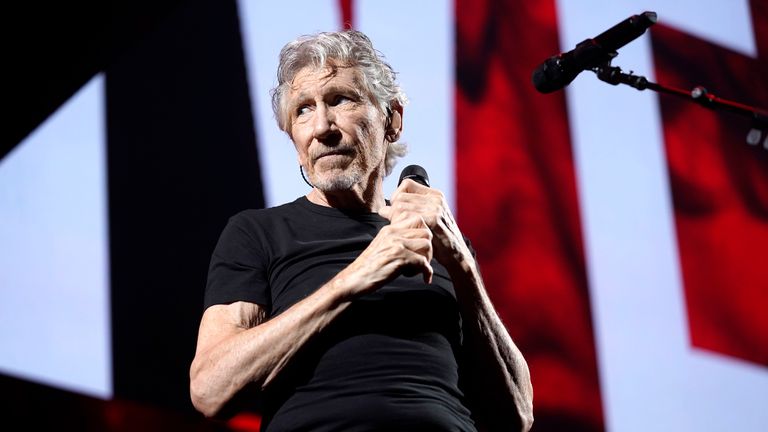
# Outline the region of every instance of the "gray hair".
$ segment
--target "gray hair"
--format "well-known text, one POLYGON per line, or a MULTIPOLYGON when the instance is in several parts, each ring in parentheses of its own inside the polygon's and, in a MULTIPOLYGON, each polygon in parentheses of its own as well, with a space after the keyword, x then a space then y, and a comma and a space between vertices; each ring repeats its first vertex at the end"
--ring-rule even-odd
MULTIPOLYGON (((319 67, 329 66, 333 71, 337 67, 354 67, 361 71, 361 82, 381 112, 390 115, 396 106, 403 107, 408 103, 407 97, 396 81, 396 71, 384 60, 384 56, 374 48, 369 38, 361 32, 352 29, 338 32, 324 32, 302 36, 284 46, 280 53, 277 74, 278 86, 271 90, 272 106, 279 128, 288 133, 286 102, 285 97, 293 80, 299 71, 308 66, 319 67)), ((394 141, 389 143, 385 163, 386 176, 391 173, 398 158, 406 155, 407 149, 406 144, 394 141)))

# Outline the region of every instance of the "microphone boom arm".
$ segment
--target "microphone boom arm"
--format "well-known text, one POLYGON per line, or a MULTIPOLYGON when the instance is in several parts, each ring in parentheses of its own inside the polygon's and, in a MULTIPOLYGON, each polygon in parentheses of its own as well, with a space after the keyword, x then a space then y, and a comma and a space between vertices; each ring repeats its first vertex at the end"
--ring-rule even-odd
POLYGON ((763 148, 768 149, 768 111, 737 102, 732 101, 718 97, 710 93, 703 86, 697 86, 689 91, 648 81, 644 76, 635 75, 631 70, 629 74, 622 71, 619 67, 611 66, 611 59, 603 64, 591 69, 600 80, 615 86, 621 84, 627 85, 641 91, 648 89, 661 93, 675 96, 713 110, 722 110, 752 118, 753 125, 746 137, 747 144, 757 145, 764 136, 763 148))

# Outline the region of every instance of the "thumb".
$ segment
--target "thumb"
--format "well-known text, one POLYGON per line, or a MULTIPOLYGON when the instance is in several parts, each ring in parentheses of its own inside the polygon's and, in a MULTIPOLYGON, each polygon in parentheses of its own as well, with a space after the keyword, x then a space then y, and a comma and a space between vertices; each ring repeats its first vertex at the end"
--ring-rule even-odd
POLYGON ((387 205, 380 208, 378 212, 379 215, 391 221, 393 210, 391 206, 387 205))

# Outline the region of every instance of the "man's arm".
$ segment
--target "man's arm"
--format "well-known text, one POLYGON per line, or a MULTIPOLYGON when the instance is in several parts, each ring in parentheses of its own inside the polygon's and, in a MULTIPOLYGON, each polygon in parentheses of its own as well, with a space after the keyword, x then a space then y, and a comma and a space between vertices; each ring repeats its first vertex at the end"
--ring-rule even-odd
POLYGON ((413 265, 421 269, 426 281, 431 279, 432 269, 429 263, 432 257, 432 233, 420 218, 414 216, 383 228, 356 260, 311 295, 300 301, 278 316, 266 321, 264 310, 256 304, 243 302, 212 306, 205 311, 200 324, 196 353, 190 368, 190 393, 194 407, 208 417, 216 415, 239 391, 252 382, 263 388, 269 385, 296 353, 308 340, 328 326, 355 298, 377 289, 395 277, 402 266, 413 265))
POLYGON ((507 331, 491 302, 486 291, 476 263, 470 254, 468 259, 448 269, 454 284, 463 320, 464 344, 464 364, 467 369, 468 375, 466 380, 468 397, 478 417, 479 425, 491 430, 507 431, 512 430, 528 431, 533 423, 532 401, 533 393, 527 362, 507 331))
POLYGON ((319 332, 346 307, 346 303, 340 300, 335 283, 331 282, 275 319, 264 322, 264 310, 254 303, 238 302, 232 304, 211 306, 204 313, 200 325, 196 353, 190 368, 190 393, 192 402, 196 409, 208 417, 214 416, 248 383, 253 382, 262 387, 267 386, 312 334, 319 332))
POLYGON ((453 281, 462 317, 464 337, 464 363, 467 373, 464 378, 469 387, 468 394, 479 424, 491 430, 529 430, 533 422, 532 404, 533 392, 527 363, 498 316, 486 292, 478 266, 465 241, 441 192, 406 179, 393 195, 391 201, 392 205, 380 211, 381 215, 394 222, 402 218, 408 218, 419 215, 432 230, 434 256, 448 271, 453 281))

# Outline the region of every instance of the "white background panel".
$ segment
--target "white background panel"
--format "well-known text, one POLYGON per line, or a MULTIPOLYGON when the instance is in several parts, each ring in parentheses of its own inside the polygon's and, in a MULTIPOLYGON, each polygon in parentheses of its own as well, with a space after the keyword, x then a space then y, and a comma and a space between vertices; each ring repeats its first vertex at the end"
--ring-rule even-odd
MULTIPOLYGON (((759 431, 768 427, 768 369, 695 349, 690 345, 666 165, 658 98, 651 90, 640 92, 627 86, 615 87, 600 81, 587 70, 566 88, 588 265, 589 282, 606 423, 610 431, 683 430, 712 431, 732 430, 759 431)), ((686 31, 711 42, 754 52, 754 40, 748 6, 745 0, 654 2, 625 0, 616 2, 559 0, 558 13, 562 51, 568 51, 584 39, 595 36, 632 15, 647 11, 657 12, 659 21, 686 31)), ((648 33, 619 50, 613 65, 654 80, 650 37, 648 33)))
POLYGON ((0 162, 0 372, 100 397, 112 396, 106 189, 104 115, 104 77, 98 74, 0 162))

